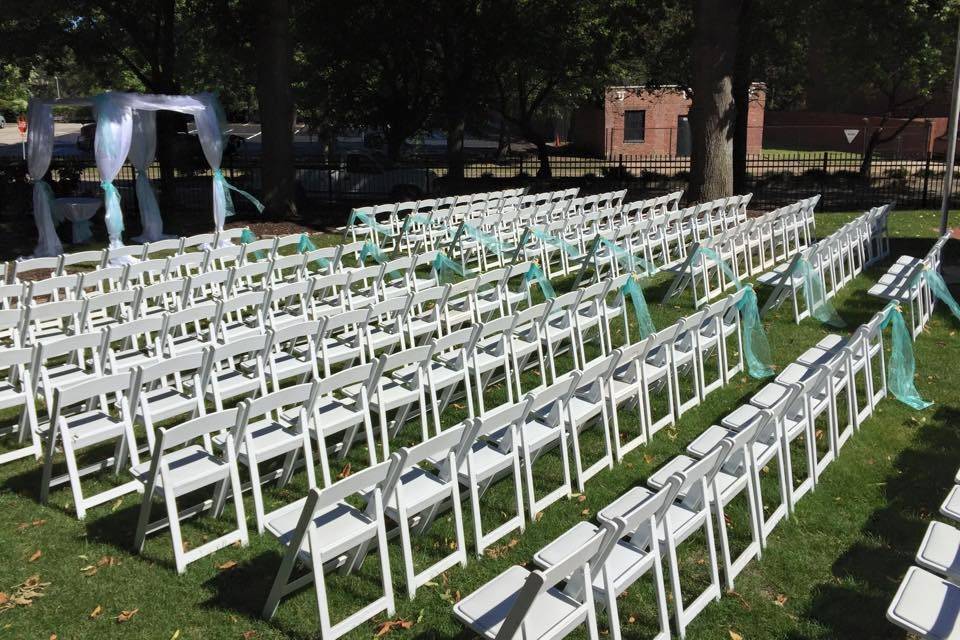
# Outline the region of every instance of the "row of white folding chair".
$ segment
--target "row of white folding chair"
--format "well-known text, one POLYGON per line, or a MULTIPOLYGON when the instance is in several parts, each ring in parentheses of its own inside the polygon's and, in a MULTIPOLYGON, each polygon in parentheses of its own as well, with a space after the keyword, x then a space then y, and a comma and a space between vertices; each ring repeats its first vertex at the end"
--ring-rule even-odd
POLYGON ((636 222, 648 218, 660 216, 670 211, 677 210, 684 191, 678 191, 649 199, 634 201, 622 205, 620 213, 620 222, 627 223, 636 222))
POLYGON ((916 338, 929 320, 937 300, 936 296, 931 291, 923 274, 923 270, 931 270, 936 272, 940 271, 942 249, 951 236, 947 232, 937 240, 929 252, 922 258, 903 255, 897 260, 868 292, 871 295, 909 305, 913 337, 916 338))
MULTIPOLYGON (((228 242, 232 243, 239 240, 242 229, 230 229, 217 233, 208 233, 185 237, 167 239, 141 245, 128 245, 98 250, 91 250, 65 254, 53 257, 31 258, 13 261, 7 275, 11 284, 22 282, 21 274, 37 270, 50 270, 53 276, 67 275, 67 268, 85 265, 92 265, 99 270, 113 265, 122 259, 147 260, 158 257, 158 254, 180 254, 192 249, 202 251, 210 247, 218 247, 228 242)), ((7 283, 6 278, 1 279, 7 283)))
MULTIPOLYGON (((789 440, 802 430, 809 447, 813 446, 815 411, 825 411, 838 389, 828 381, 836 378, 834 369, 826 367, 818 375, 825 386, 821 390, 811 381, 789 387, 773 382, 753 398, 766 408, 753 405, 736 410, 722 422, 723 427, 711 427, 688 447, 688 454, 673 459, 648 479, 651 489, 635 488, 597 514, 600 521, 611 525, 617 516, 648 525, 641 532, 636 525, 625 529, 629 541, 619 541, 615 550, 604 557, 606 576, 594 564, 593 597, 609 609, 611 636, 621 637, 615 598, 653 566, 660 622, 659 638, 670 637, 658 544, 666 544, 677 629, 683 638, 686 627, 711 599, 720 599, 718 564, 710 511, 714 509, 727 587, 732 590, 734 578, 752 558, 760 556, 770 530, 795 504, 789 458, 789 440), (675 553, 677 546, 701 528, 706 528, 711 577, 708 587, 685 607, 675 553), (751 541, 736 559, 731 556, 724 507, 744 491, 748 499, 751 541), (776 458, 780 480, 780 503, 770 516, 765 516, 759 472, 776 458)), ((497 628, 509 611, 491 612, 492 592, 516 591, 499 577, 455 606, 455 614, 470 627, 488 637, 496 637, 497 628), (477 626, 485 614, 494 618, 477 626)), ((554 566, 569 552, 597 533, 598 527, 582 522, 535 555, 537 565, 547 568, 554 566)), ((843 348, 851 359, 859 349, 865 350, 860 358, 864 368, 870 367, 866 337, 872 329, 865 325, 843 348)), ((583 595, 583 582, 570 580, 564 593, 583 595)), ((879 360, 883 362, 882 344, 878 345, 879 360)))
POLYGON ((804 292, 805 299, 801 302, 801 291, 807 285, 804 276, 798 269, 801 259, 807 262, 826 299, 834 297, 841 287, 848 283, 864 269, 886 256, 876 253, 877 247, 883 247, 885 243, 878 243, 872 234, 885 230, 886 225, 875 224, 877 214, 871 209, 826 238, 806 248, 788 264, 779 266, 759 277, 757 282, 773 287, 773 291, 764 305, 764 313, 782 303, 790 295, 796 323, 811 315, 808 300, 813 293, 804 292))
POLYGON ((538 202, 557 202, 571 199, 577 192, 551 192, 525 197, 523 188, 495 192, 481 193, 467 195, 364 207, 354 209, 351 218, 361 213, 364 220, 350 224, 348 230, 354 240, 370 237, 379 243, 386 239, 379 236, 399 236, 404 229, 406 216, 416 216, 425 222, 418 223, 419 228, 414 232, 421 231, 423 226, 430 227, 446 221, 459 222, 510 208, 524 208, 538 202), (370 220, 376 223, 371 227, 370 220))
MULTIPOLYGON (((778 263, 803 249, 802 243, 791 244, 783 254, 774 253, 774 261, 762 260, 757 264, 753 259, 759 252, 761 256, 765 243, 764 233, 753 233, 756 228, 763 229, 749 223, 690 246, 685 261, 674 267, 667 268, 676 274, 664 297, 665 301, 679 294, 689 286, 697 306, 708 302, 729 289, 736 287, 742 278, 757 277, 778 263), (712 253, 700 250, 705 249, 712 253)), ((760 224, 773 226, 773 221, 795 216, 795 210, 786 208, 760 224)))
POLYGON ((930 521, 914 558, 915 564, 908 569, 887 610, 887 619, 918 637, 943 640, 953 637, 960 619, 960 572, 957 560, 960 556, 960 490, 955 481, 960 478, 959 473, 941 505, 938 512, 950 522, 930 521))

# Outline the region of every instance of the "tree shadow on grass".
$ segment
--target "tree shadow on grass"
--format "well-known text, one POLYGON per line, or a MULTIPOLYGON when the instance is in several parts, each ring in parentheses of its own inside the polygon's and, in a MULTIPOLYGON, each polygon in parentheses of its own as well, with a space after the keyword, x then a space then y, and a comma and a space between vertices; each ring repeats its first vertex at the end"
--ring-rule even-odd
MULTIPOLYGON (((836 560, 832 568, 835 580, 814 586, 814 594, 805 616, 827 630, 831 638, 904 638, 904 632, 886 620, 886 610, 907 568, 912 565, 916 550, 930 521, 936 518, 939 506, 953 482, 960 455, 960 433, 954 427, 960 423, 960 410, 941 406, 917 432, 914 443, 899 454, 894 463, 895 472, 888 477, 886 484, 886 505, 873 513, 862 530, 875 544, 856 543, 836 560)), ((791 638, 804 637, 794 634, 791 638)))

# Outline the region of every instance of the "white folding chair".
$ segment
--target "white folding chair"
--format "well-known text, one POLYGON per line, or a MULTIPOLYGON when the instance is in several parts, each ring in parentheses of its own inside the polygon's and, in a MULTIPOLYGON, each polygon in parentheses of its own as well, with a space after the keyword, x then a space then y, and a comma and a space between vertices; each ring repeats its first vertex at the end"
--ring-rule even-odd
POLYGON ((215 324, 219 304, 215 302, 207 302, 174 312, 164 314, 164 327, 162 331, 164 342, 164 356, 169 357, 201 350, 216 343, 215 324))
POLYGON ((370 411, 376 414, 379 422, 383 459, 389 457, 391 440, 396 437, 406 423, 411 408, 416 405, 420 422, 421 440, 426 441, 429 437, 426 398, 428 374, 433 354, 434 345, 426 345, 382 356, 379 375, 373 388, 369 403, 370 411), (392 424, 388 418, 388 412, 395 412, 392 424))
POLYGON ((272 329, 271 340, 266 359, 266 368, 273 390, 281 389, 281 383, 296 377, 301 383, 313 379, 320 379, 317 344, 320 335, 323 330, 325 319, 315 321, 304 321, 286 324, 282 328, 272 329))
POLYGON ((214 325, 214 332, 218 341, 222 343, 235 342, 250 337, 262 336, 267 332, 267 326, 265 320, 265 313, 270 304, 271 290, 246 292, 229 298, 219 300, 214 325))
POLYGON ((205 383, 204 393, 206 400, 213 402, 217 411, 223 410, 224 402, 241 396, 250 397, 268 393, 265 370, 265 362, 268 355, 271 338, 271 334, 263 334, 212 347, 207 363, 207 372, 200 380, 205 383))
POLYGON ((163 335, 164 319, 159 316, 149 316, 110 326, 106 328, 100 353, 100 362, 101 370, 109 374, 129 372, 133 367, 149 365, 163 358, 163 335))
POLYGON ((285 506, 271 515, 266 527, 286 548, 278 571, 263 611, 263 618, 271 619, 282 597, 314 581, 321 637, 327 640, 338 638, 381 613, 394 616, 395 608, 385 524, 384 504, 393 494, 402 464, 401 452, 395 452, 390 460, 355 473, 324 489, 312 489, 306 498, 285 506), (379 560, 383 595, 337 622, 332 622, 327 599, 325 570, 337 568, 346 573, 359 568, 371 545, 376 547, 379 560), (368 496, 368 506, 362 511, 345 500, 360 493, 368 496), (305 575, 291 580, 295 564, 299 560, 309 569, 305 575))
POLYGON ((80 319, 85 304, 84 300, 74 299, 40 303, 29 303, 25 309, 25 314, 21 323, 19 341, 24 345, 41 343, 60 339, 73 334, 81 330, 80 319))
POLYGON ((361 364, 367 361, 367 347, 366 338, 371 317, 370 308, 365 308, 341 313, 327 317, 318 338, 318 346, 320 359, 323 365, 323 376, 330 376, 333 366, 338 365, 351 366, 356 360, 361 364))
POLYGON ((423 443, 404 449, 402 456, 404 462, 394 494, 385 502, 385 515, 399 525, 408 593, 412 601, 418 588, 455 565, 466 566, 467 560, 459 483, 456 472, 459 452, 473 443, 472 437, 467 443, 463 439, 475 433, 475 425, 468 423, 447 430, 423 443), (411 531, 411 521, 416 526, 413 530, 417 537, 424 534, 441 508, 452 508, 455 536, 452 551, 426 568, 416 571, 411 531), (431 471, 422 466, 424 462, 436 463, 437 471, 431 471))
POLYGON ((126 289, 98 295, 85 299, 85 304, 79 318, 79 326, 81 331, 92 331, 106 327, 119 325, 129 321, 134 317, 135 305, 137 291, 133 289, 126 289))
POLYGON ((132 472, 143 494, 135 538, 135 548, 142 554, 146 536, 166 527, 170 529, 176 569, 179 574, 185 573, 188 564, 233 544, 248 545, 248 536, 241 487, 237 465, 235 436, 237 431, 238 408, 194 418, 179 425, 158 429, 150 461, 134 466, 132 472), (229 493, 233 499, 237 528, 223 535, 186 551, 180 521, 212 508, 214 517, 220 517, 229 493), (184 509, 178 506, 177 499, 210 486, 214 488, 214 497, 184 509), (149 522, 155 496, 162 499, 166 509, 166 517, 154 522, 149 522), (225 431, 223 453, 215 454, 210 445, 211 435, 225 431))
MULTIPOLYGON (((245 406, 240 410, 237 422, 238 427, 235 433, 236 460, 247 467, 250 475, 254 509, 258 533, 263 533, 266 518, 261 485, 273 479, 279 479, 279 487, 285 486, 292 478, 298 458, 302 455, 309 488, 317 487, 311 448, 310 423, 312 412, 309 402, 314 396, 312 392, 313 383, 304 383, 268 393, 258 398, 243 400, 245 406), (261 475, 260 465, 280 457, 284 458, 282 467, 267 475, 261 475)), ((219 436, 213 440, 216 446, 226 446, 226 436, 219 436)))
POLYGON ((441 428, 440 415, 450 403, 459 386, 463 385, 462 391, 467 403, 468 417, 472 419, 475 415, 473 393, 473 385, 471 381, 469 362, 480 336, 481 330, 479 326, 453 331, 433 341, 433 357, 427 372, 427 378, 431 399, 435 429, 438 434, 441 428))
POLYGON ((613 451, 609 427, 609 417, 612 406, 608 395, 610 379, 617 367, 621 352, 617 351, 610 355, 597 359, 588 364, 579 375, 577 384, 567 403, 567 425, 569 429, 572 446, 574 468, 579 491, 584 492, 586 481, 604 469, 611 469, 613 465, 613 451), (592 423, 596 423, 602 437, 602 454, 590 465, 584 462, 584 448, 581 443, 581 433, 592 423))
POLYGON ((152 449, 155 440, 156 426, 161 423, 186 416, 187 420, 202 416, 206 413, 203 395, 204 383, 202 378, 206 373, 210 347, 202 350, 164 359, 148 365, 135 368, 131 383, 130 406, 133 423, 144 426, 149 445, 152 449))
POLYGON ((606 522, 598 532, 567 553, 562 559, 548 569, 531 571, 518 565, 513 566, 454 605, 454 615, 475 633, 491 640, 509 640, 519 637, 527 640, 556 639, 566 637, 582 625, 586 625, 589 638, 596 640, 598 634, 593 588, 582 588, 592 581, 592 561, 599 556, 598 564, 602 565, 610 546, 617 540, 617 526, 606 522), (560 583, 567 579, 567 586, 561 590, 560 583), (579 592, 577 598, 570 591, 579 592))
POLYGON ((310 404, 312 408, 311 436, 316 440, 325 487, 333 483, 329 460, 330 449, 341 458, 345 458, 359 430, 362 426, 371 467, 377 463, 376 442, 373 430, 369 402, 374 386, 380 375, 382 359, 372 363, 356 365, 320 379, 314 389, 310 404), (341 441, 332 447, 328 447, 327 440, 338 435, 341 441))
MULTIPOLYGON (((670 634, 666 592, 658 531, 663 528, 663 514, 673 502, 680 487, 681 479, 676 476, 667 479, 665 486, 655 493, 651 493, 623 515, 617 538, 602 566, 591 565, 593 575, 592 584, 596 599, 607 608, 610 634, 614 640, 620 640, 622 635, 617 598, 652 569, 659 625, 655 640, 669 640, 670 634)), ((548 568, 556 565, 569 553, 569 549, 577 547, 601 530, 600 526, 582 520, 534 555, 534 561, 539 567, 548 568)), ((601 522, 614 526, 620 518, 608 520, 601 518, 601 522)))
POLYGON ((928 640, 951 640, 956 637, 956 630, 960 622, 960 586, 949 580, 936 575, 922 568, 911 566, 907 571, 887 610, 887 619, 911 633, 928 640))
POLYGON ((0 436, 15 438, 15 448, 10 449, 5 446, 0 456, 0 464, 32 456, 36 459, 40 458, 41 452, 34 389, 31 379, 32 372, 30 368, 36 357, 35 351, 40 347, 14 347, 0 350, 0 371, 3 375, 0 379, 0 411, 22 406, 17 422, 9 427, 0 427, 0 436))
POLYGON ((136 481, 131 480, 88 497, 84 495, 81 483, 81 477, 112 466, 116 475, 120 475, 126 467, 127 457, 135 466, 139 461, 127 397, 131 376, 127 374, 117 374, 110 376, 100 377, 67 387, 54 389, 49 428, 44 437, 44 463, 41 484, 41 502, 47 503, 51 487, 69 482, 78 519, 83 520, 88 509, 140 489, 136 481), (83 468, 79 467, 78 454, 85 449, 94 449, 111 442, 115 442, 114 454, 106 459, 83 468), (54 455, 58 445, 62 448, 66 462, 67 474, 53 477, 54 455), (111 403, 107 396, 114 396, 115 400, 111 403))

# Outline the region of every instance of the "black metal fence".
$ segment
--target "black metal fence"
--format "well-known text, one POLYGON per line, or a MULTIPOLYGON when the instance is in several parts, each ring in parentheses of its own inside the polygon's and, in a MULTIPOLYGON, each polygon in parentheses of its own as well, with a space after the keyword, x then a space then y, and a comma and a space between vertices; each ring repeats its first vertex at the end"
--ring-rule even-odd
MULTIPOLYGON (((690 160, 683 156, 620 156, 611 158, 555 157, 550 158, 551 177, 538 176, 539 162, 535 156, 511 156, 467 163, 462 182, 448 179, 445 159, 425 158, 395 166, 365 165, 346 170, 345 165, 328 163, 321 159, 298 159, 296 169, 299 194, 307 200, 325 202, 386 202, 528 185, 533 192, 577 186, 586 194, 622 188, 630 190, 630 199, 685 189, 689 178, 690 160)), ((930 208, 939 206, 944 176, 944 163, 930 156, 910 158, 875 158, 868 173, 861 173, 861 158, 854 154, 839 152, 798 153, 750 156, 747 161, 747 190, 754 194, 753 205, 760 210, 786 204, 815 193, 823 194, 820 207, 825 210, 854 210, 894 201, 899 208, 930 208)), ((66 156, 55 158, 51 165, 51 183, 58 194, 99 194, 99 177, 92 159, 66 156)), ((173 171, 174 204, 186 210, 209 210, 211 199, 211 172, 207 169, 173 171)), ((222 168, 230 183, 258 195, 261 189, 260 169, 257 158, 234 158, 222 168)), ((115 181, 124 209, 130 213, 136 209, 133 168, 126 164, 115 181)), ((0 160, 0 177, 6 176, 0 188, 9 189, 23 179, 23 160, 0 160)), ((161 185, 161 168, 154 164, 148 172, 156 187, 161 185)), ((953 204, 960 204, 960 188, 954 180, 953 204)), ((247 205, 243 199, 236 198, 238 209, 247 205)))

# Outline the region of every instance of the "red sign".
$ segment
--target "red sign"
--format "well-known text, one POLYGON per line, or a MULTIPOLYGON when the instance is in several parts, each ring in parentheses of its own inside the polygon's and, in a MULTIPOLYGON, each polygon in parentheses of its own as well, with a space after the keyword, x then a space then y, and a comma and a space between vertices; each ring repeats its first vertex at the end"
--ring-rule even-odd
POLYGON ((25 119, 18 119, 18 129, 21 135, 25 137, 27 129, 27 123, 25 119))

